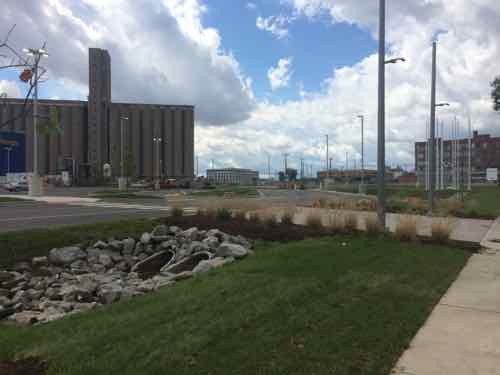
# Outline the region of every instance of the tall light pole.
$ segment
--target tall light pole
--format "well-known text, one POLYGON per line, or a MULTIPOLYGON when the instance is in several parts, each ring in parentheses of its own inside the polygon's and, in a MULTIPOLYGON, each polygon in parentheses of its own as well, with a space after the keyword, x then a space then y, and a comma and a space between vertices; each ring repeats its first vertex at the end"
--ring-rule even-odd
POLYGON ((200 157, 196 156, 196 177, 200 176, 199 175, 199 158, 200 157))
POLYGON ((385 28, 386 4, 386 0, 379 0, 379 37, 378 60, 378 138, 377 173, 377 207, 379 223, 384 229, 386 223, 385 190, 385 103, 385 64, 393 64, 407 61, 401 57, 385 60, 385 28))
POLYGON ((329 171, 329 167, 328 162, 329 164, 329 137, 330 136, 326 135, 326 169, 327 173, 329 171))
POLYGON ((361 193, 365 192, 364 191, 364 115, 358 115, 358 117, 361 121, 361 183, 359 191, 361 193))
POLYGON ((10 154, 12 150, 12 147, 5 147, 5 149, 7 153, 7 173, 10 174, 10 154))
POLYGON ((160 188, 160 145, 163 139, 159 137, 155 137, 154 136, 153 141, 155 145, 156 153, 156 175, 155 190, 159 190, 160 188))
POLYGON ((120 176, 118 180, 119 191, 120 190, 125 190, 127 186, 127 178, 125 175, 125 127, 124 125, 125 121, 128 121, 128 117, 124 116, 121 116, 120 119, 120 159, 121 157, 120 166, 120 176))
POLYGON ((42 195, 42 186, 38 166, 38 85, 39 73, 38 68, 41 57, 47 57, 48 53, 43 49, 36 49, 30 48, 22 50, 29 56, 32 56, 34 60, 32 70, 34 77, 33 113, 33 135, 34 133, 33 148, 34 157, 33 164, 33 174, 30 181, 29 191, 29 195, 34 196, 38 196, 42 195))

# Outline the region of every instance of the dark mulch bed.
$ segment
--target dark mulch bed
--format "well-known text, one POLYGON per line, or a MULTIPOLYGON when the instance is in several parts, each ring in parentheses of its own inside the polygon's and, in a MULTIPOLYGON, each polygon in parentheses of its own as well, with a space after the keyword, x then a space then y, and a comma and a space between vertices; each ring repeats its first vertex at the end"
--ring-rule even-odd
POLYGON ((47 362, 33 356, 28 358, 22 359, 14 361, 0 361, 0 375, 42 375, 46 374, 47 366, 47 362))
POLYGON ((191 227, 196 227, 201 230, 206 230, 215 228, 232 235, 239 235, 254 240, 274 241, 283 242, 302 240, 308 238, 322 237, 333 233, 326 229, 295 225, 278 223, 271 225, 268 223, 264 223, 242 220, 235 218, 228 220, 217 220, 215 217, 207 215, 198 215, 194 216, 168 217, 162 221, 169 225, 176 225, 184 229, 191 227))

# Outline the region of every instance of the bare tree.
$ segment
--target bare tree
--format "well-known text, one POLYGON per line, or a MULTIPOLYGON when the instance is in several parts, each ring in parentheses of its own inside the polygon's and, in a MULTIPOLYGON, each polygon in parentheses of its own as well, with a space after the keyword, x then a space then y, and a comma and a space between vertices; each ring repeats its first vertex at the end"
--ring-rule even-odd
MULTIPOLYGON (((39 83, 44 82, 44 76, 46 72, 46 68, 39 66, 41 55, 29 56, 26 57, 9 43, 9 39, 16 26, 15 23, 9 30, 6 35, 0 43, 0 70, 7 69, 16 69, 22 71, 19 77, 20 80, 28 84, 28 89, 24 99, 22 110, 18 115, 4 120, 0 125, 0 130, 17 120, 25 117, 31 113, 31 109, 28 105, 28 102, 33 95, 34 87, 39 83), (33 73, 36 68, 38 71, 38 77, 35 81, 35 77, 33 73)), ((7 103, 7 98, 5 93, 3 93, 0 98, 0 104, 3 108, 7 103)), ((44 42, 41 48, 45 48, 46 42, 44 42)))

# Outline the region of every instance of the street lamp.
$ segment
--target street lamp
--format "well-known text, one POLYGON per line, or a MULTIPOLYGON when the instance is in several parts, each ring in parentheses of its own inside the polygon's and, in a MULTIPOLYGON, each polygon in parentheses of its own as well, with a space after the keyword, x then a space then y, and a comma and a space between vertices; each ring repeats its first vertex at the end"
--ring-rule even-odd
POLYGON ((127 184, 127 178, 125 175, 125 148, 124 150, 125 138, 124 134, 125 132, 125 128, 124 123, 129 120, 129 118, 125 116, 121 116, 120 118, 121 132, 120 137, 121 135, 120 150, 121 157, 120 172, 120 176, 118 180, 119 190, 126 190, 127 184))
POLYGON ((401 57, 386 60, 386 51, 385 38, 386 32, 385 28, 386 8, 386 0, 379 0, 379 35, 378 58, 378 144, 377 167, 377 190, 378 216, 380 225, 385 229, 386 220, 385 205, 385 64, 393 64, 406 61, 406 59, 401 57))
POLYGON ((435 104, 435 107, 444 107, 448 106, 449 108, 450 104, 449 103, 443 102, 444 103, 435 104))
POLYGON ((387 60, 383 63, 387 64, 395 64, 399 62, 406 62, 406 59, 401 57, 397 57, 399 58, 395 58, 387 60))
POLYGON ((159 190, 160 188, 160 152, 159 147, 163 139, 159 137, 155 137, 154 136, 153 141, 156 147, 156 175, 155 190, 159 190))
POLYGON ((38 67, 41 57, 48 57, 48 52, 44 49, 35 49, 31 48, 27 49, 26 48, 22 50, 29 56, 33 57, 34 60, 32 70, 34 77, 33 111, 33 129, 34 139, 33 150, 34 156, 33 173, 30 182, 29 191, 29 195, 34 196, 38 196, 42 195, 42 187, 38 169, 38 82, 39 76, 38 71, 38 67))
POLYGON ((359 193, 364 193, 364 142, 364 115, 360 115, 356 116, 361 120, 361 183, 359 189, 359 193))
POLYGON ((12 147, 5 147, 5 149, 7 152, 7 173, 10 174, 10 154, 12 150, 12 147))

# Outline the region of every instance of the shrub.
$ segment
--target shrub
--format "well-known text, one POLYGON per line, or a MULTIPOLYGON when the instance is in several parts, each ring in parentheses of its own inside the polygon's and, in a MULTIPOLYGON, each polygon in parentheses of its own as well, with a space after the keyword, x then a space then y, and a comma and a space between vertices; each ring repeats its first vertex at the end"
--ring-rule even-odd
POLYGON ((431 237, 432 241, 437 243, 442 244, 446 243, 450 238, 453 226, 451 221, 447 219, 440 220, 434 220, 431 225, 431 237))
POLYGON ((345 231, 345 224, 343 216, 339 213, 333 213, 328 216, 329 221, 328 225, 331 230, 336 233, 344 233, 345 231))
POLYGON ((325 198, 321 198, 314 201, 312 206, 314 207, 312 208, 326 208, 328 207, 328 203, 325 198))
POLYGON ((230 210, 226 208, 218 208, 216 212, 216 219, 220 221, 227 221, 231 220, 232 216, 232 214, 230 210))
POLYGON ((269 227, 276 227, 278 223, 278 221, 276 215, 272 214, 270 214, 266 216, 264 220, 264 224, 269 227))
POLYGON ((182 208, 178 207, 173 207, 171 211, 171 216, 175 218, 182 217, 184 213, 184 210, 182 208))
POLYGON ((400 216, 399 221, 397 224, 394 234, 395 238, 401 241, 414 241, 417 237, 417 223, 415 218, 410 216, 400 216))
POLYGON ((323 228, 323 224, 320 215, 316 213, 309 213, 306 219, 306 226, 311 229, 318 230, 322 229, 323 228))
POLYGON ((281 219, 281 223, 286 225, 290 225, 294 224, 293 220, 294 216, 294 213, 290 211, 285 211, 282 216, 281 219))
POLYGON ((258 213, 256 212, 250 212, 248 216, 248 221, 252 223, 257 224, 261 222, 260 217, 258 213))
POLYGON ((239 221, 245 221, 246 219, 246 212, 241 210, 239 210, 234 213, 234 218, 239 221))
POLYGON ((379 234, 383 232, 382 226, 381 226, 377 216, 375 215, 370 215, 372 214, 365 216, 365 229, 367 234, 371 235, 375 235, 379 234))
POLYGON ((344 216, 344 228, 346 232, 352 233, 357 231, 357 215, 354 213, 345 213, 344 216))

